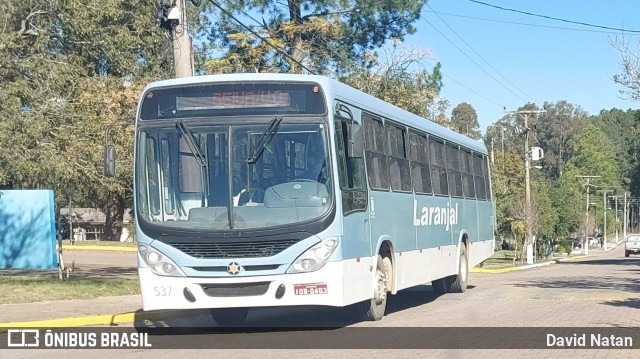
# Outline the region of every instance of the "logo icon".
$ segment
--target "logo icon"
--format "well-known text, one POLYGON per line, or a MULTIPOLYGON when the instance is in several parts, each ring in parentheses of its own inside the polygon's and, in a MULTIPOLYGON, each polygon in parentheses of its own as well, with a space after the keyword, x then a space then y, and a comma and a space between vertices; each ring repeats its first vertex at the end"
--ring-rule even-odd
POLYGON ((232 275, 235 275, 239 273, 242 267, 235 262, 231 262, 227 267, 227 272, 232 275))
POLYGON ((8 331, 8 342, 7 347, 39 347, 39 329, 13 329, 8 331))

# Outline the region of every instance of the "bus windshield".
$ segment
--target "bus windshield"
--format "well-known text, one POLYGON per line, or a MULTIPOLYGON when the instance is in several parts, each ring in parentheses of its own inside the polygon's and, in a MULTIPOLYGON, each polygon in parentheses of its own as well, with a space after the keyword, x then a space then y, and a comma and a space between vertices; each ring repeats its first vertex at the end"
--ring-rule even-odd
POLYGON ((161 127, 143 127, 139 130, 138 157, 136 172, 138 215, 142 221, 165 228, 224 231, 225 230, 262 228, 309 221, 322 216, 330 208, 331 192, 326 125, 318 120, 311 122, 276 117, 252 124, 212 126, 193 125, 180 121, 161 127))

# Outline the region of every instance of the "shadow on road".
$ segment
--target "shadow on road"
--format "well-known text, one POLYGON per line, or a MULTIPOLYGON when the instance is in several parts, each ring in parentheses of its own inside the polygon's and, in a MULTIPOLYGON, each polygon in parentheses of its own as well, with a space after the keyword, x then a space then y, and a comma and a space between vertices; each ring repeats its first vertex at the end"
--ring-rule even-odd
MULTIPOLYGON (((242 326, 234 327, 223 327, 217 324, 210 316, 209 311, 205 309, 143 312, 139 310, 135 315, 134 325, 138 330, 160 335, 200 334, 225 332, 238 333, 262 332, 269 331, 331 330, 350 326, 360 322, 354 306, 341 308, 307 306, 303 307, 268 307, 251 309, 246 322, 242 326)), ((410 309, 435 301, 442 294, 436 294, 429 285, 423 285, 409 290, 401 291, 396 295, 390 297, 387 304, 386 315, 410 309)), ((472 291, 473 286, 467 288, 472 291)))
POLYGON ((603 304, 620 307, 629 307, 633 308, 640 309, 640 299, 636 298, 628 298, 630 299, 620 300, 616 300, 608 301, 601 303, 603 304))
MULTIPOLYGON (((515 287, 526 288, 559 289, 562 290, 585 290, 585 299, 589 296, 588 290, 623 291, 636 296, 640 291, 640 277, 638 276, 639 268, 629 268, 626 266, 640 266, 640 260, 632 258, 610 258, 608 259, 596 259, 571 262, 560 262, 560 267, 581 266, 589 265, 596 266, 611 266, 611 272, 615 274, 597 276, 589 273, 588 269, 580 269, 584 272, 584 276, 578 276, 572 275, 565 278, 551 277, 540 277, 522 282, 511 284, 515 287)), ((615 300, 603 301, 598 304, 622 307, 640 308, 640 298, 628 298, 621 300, 615 300)))
POLYGON ((640 257, 636 258, 621 258, 599 259, 595 259, 579 260, 568 262, 558 262, 559 265, 566 265, 570 266, 571 265, 631 265, 640 266, 640 257))

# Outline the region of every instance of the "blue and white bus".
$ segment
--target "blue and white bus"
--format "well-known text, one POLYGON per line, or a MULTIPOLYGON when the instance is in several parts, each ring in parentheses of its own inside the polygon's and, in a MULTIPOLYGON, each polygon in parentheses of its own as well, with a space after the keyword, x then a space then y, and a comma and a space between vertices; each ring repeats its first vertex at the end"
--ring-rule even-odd
MULTIPOLYGON (((327 77, 286 74, 231 74, 174 79, 148 84, 141 97, 136 118, 134 187, 139 273, 144 310, 208 308, 219 324, 244 322, 250 307, 318 305, 340 307, 352 305, 363 319, 378 320, 384 316, 388 295, 410 287, 428 283, 438 292, 465 292, 470 268, 489 258, 494 252, 494 212, 486 147, 480 143, 327 77)), ((108 159, 107 168, 113 173, 113 159, 108 159)))

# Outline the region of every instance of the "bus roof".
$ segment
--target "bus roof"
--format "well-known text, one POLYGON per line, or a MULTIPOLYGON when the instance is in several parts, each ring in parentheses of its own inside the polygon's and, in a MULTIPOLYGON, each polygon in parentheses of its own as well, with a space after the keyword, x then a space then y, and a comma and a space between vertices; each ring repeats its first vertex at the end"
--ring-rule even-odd
POLYGON ((278 73, 239 73, 235 74, 205 75, 156 81, 147 85, 144 90, 145 94, 151 88, 180 86, 218 82, 257 81, 280 81, 315 82, 321 85, 330 96, 337 96, 343 98, 348 98, 349 102, 362 108, 384 117, 396 120, 401 119, 403 123, 411 127, 422 130, 433 135, 450 141, 479 153, 488 154, 487 148, 482 140, 475 140, 395 106, 331 78, 318 75, 288 74, 278 73))

